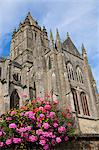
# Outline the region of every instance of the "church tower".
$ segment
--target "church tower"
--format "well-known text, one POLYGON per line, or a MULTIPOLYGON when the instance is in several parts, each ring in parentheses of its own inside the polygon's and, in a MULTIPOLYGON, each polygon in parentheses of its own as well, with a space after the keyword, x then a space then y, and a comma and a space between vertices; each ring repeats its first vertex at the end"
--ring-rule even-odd
POLYGON ((28 104, 34 98, 38 97, 45 98, 46 94, 50 95, 50 100, 52 101, 58 99, 60 108, 66 109, 66 107, 70 107, 74 115, 77 120, 79 133, 89 134, 90 133, 99 133, 99 128, 98 124, 99 116, 99 109, 98 111, 99 103, 99 95, 97 92, 96 84, 94 79, 92 73, 91 69, 88 63, 88 60, 86 50, 82 44, 82 54, 80 54, 78 50, 72 41, 68 33, 66 39, 62 42, 60 36, 58 29, 56 29, 56 40, 53 36, 52 30, 50 33, 50 39, 48 39, 48 35, 45 27, 40 27, 37 21, 33 19, 29 11, 23 22, 20 23, 18 29, 13 32, 10 50, 10 59, 0 59, 0 87, 3 91, 0 91, 0 108, 2 108, 2 113, 6 112, 5 111, 15 107, 19 107, 24 105, 25 100, 28 104))

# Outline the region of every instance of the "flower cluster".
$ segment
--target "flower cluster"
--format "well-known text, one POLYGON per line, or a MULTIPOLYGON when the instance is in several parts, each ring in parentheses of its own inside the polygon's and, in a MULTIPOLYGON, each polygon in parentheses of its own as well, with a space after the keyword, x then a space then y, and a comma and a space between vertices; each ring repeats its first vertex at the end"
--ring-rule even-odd
POLYGON ((0 119, 0 148, 5 149, 7 149, 17 146, 18 149, 23 147, 23 149, 27 147, 30 147, 30 149, 34 148, 39 148, 44 150, 48 150, 52 148, 54 146, 62 142, 68 142, 70 137, 73 136, 74 136, 75 130, 75 120, 70 110, 68 109, 65 110, 65 112, 60 111, 58 105, 58 101, 54 101, 50 102, 51 101, 45 101, 40 98, 35 99, 37 100, 32 100, 31 103, 24 106, 19 109, 14 109, 3 115, 2 116, 0 119))

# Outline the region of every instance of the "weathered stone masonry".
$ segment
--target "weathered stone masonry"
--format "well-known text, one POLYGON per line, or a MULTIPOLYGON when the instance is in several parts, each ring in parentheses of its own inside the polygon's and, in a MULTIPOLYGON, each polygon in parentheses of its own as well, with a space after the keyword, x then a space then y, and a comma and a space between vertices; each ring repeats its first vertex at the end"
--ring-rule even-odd
MULTIPOLYGON (((91 139, 91 147, 95 147, 94 149, 99 146, 99 143, 91 138, 88 138, 93 134, 97 135, 93 139, 97 139, 99 132, 99 95, 97 91, 96 83, 92 74, 91 69, 88 63, 88 60, 86 50, 82 44, 82 53, 81 55, 73 43, 69 35, 67 33, 67 37, 64 42, 60 41, 60 37, 57 29, 56 32, 56 39, 54 43, 54 41, 52 32, 50 32, 50 40, 48 39, 48 35, 45 27, 41 28, 38 24, 38 22, 33 19, 29 12, 24 21, 20 24, 18 29, 13 32, 10 50, 10 58, 0 58, 0 114, 1 114, 9 110, 10 108, 22 106, 25 100, 28 100, 34 97, 40 96, 40 97, 44 98, 46 93, 50 94, 52 99, 58 99, 60 103, 60 107, 64 108, 69 105, 71 107, 74 114, 76 118, 78 123, 78 127, 77 134, 83 136, 87 135, 91 135, 83 138, 91 139)), ((78 136, 82 142, 82 137, 78 136)))

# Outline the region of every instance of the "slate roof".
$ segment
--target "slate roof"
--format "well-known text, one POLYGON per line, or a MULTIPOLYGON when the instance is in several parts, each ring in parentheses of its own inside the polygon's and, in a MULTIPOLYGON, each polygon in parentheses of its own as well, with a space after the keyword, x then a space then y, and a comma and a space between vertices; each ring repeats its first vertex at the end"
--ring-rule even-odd
POLYGON ((65 49, 71 53, 79 57, 81 57, 81 56, 79 52, 74 44, 69 36, 68 36, 66 40, 64 41, 62 45, 63 45, 63 49, 65 49))

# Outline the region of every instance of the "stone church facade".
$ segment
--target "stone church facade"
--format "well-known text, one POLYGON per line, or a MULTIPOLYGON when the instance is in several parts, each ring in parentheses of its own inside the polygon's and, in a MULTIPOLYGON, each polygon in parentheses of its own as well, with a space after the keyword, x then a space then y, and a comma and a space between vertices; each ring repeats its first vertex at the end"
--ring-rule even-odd
POLYGON ((41 28, 38 24, 38 22, 33 19, 29 12, 25 19, 19 26, 18 30, 13 32, 10 50, 10 58, 0 58, 0 115, 12 108, 22 106, 25 100, 28 102, 29 100, 38 96, 44 98, 47 93, 51 96, 51 100, 58 99, 60 104, 61 109, 67 107, 65 106, 70 106, 77 120, 78 124, 78 129, 77 134, 78 132, 81 136, 79 137, 81 140, 82 136, 85 143, 86 138, 93 138, 90 140, 88 140, 93 149, 99 149, 99 143, 97 137, 99 138, 99 96, 97 90, 96 83, 92 74, 91 69, 88 63, 88 60, 86 50, 82 44, 82 54, 80 54, 67 33, 67 37, 65 41, 61 43, 58 31, 57 29, 56 34, 56 38, 55 43, 53 37, 52 32, 50 32, 50 40, 48 39, 48 35, 45 27, 41 28))

